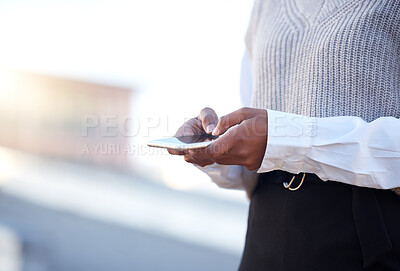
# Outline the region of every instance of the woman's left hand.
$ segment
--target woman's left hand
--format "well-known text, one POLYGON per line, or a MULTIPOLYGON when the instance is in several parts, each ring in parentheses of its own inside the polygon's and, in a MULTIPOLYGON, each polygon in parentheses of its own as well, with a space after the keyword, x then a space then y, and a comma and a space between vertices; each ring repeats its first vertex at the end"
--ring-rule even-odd
POLYGON ((214 162, 218 164, 229 165, 240 165, 245 167, 249 170, 255 170, 259 168, 262 162, 264 156, 267 143, 268 127, 268 123, 267 110, 244 107, 220 118, 217 125, 212 134, 220 137, 206 148, 190 150, 184 155, 185 161, 203 166, 205 166, 204 161, 210 161, 206 164, 211 164, 214 162))

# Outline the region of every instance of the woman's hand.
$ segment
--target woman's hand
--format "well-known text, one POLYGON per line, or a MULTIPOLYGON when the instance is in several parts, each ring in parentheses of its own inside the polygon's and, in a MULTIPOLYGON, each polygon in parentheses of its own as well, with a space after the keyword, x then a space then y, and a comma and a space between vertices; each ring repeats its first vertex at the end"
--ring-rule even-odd
MULTIPOLYGON (((242 108, 220 118, 216 127, 211 134, 216 135, 222 135, 206 148, 190 150, 184 153, 185 161, 203 166, 215 163, 227 165, 240 165, 245 167, 249 170, 254 170, 259 168, 263 159, 267 143, 268 125, 267 110, 250 108, 242 108)), ((199 120, 196 127, 201 125, 199 120)))
MULTIPOLYGON (((218 117, 214 110, 210 108, 206 107, 206 108, 202 109, 198 116, 198 117, 191 119, 183 124, 177 131, 174 136, 188 136, 197 134, 201 134, 205 132, 209 134, 212 132, 217 125, 218 121, 218 117)), ((179 151, 170 149, 168 152, 174 155, 182 155, 187 154, 187 151, 179 151)), ((202 161, 198 160, 197 163, 203 166, 214 163, 212 160, 202 161)))

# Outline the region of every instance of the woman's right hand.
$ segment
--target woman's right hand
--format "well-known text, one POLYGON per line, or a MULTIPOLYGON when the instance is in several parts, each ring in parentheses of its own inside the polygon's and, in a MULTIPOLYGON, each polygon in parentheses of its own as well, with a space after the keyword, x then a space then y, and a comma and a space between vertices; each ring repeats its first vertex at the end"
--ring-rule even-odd
MULTIPOLYGON (((174 136, 187 136, 204 133, 211 134, 214 129, 217 125, 218 121, 218 117, 214 110, 210 108, 206 107, 207 108, 202 109, 197 117, 189 120, 182 125, 177 131, 174 136)), ((180 151, 169 149, 168 152, 174 155, 185 155, 185 159, 187 162, 187 151, 180 151)), ((211 164, 214 162, 210 160, 211 161, 204 161, 201 165, 211 164)))

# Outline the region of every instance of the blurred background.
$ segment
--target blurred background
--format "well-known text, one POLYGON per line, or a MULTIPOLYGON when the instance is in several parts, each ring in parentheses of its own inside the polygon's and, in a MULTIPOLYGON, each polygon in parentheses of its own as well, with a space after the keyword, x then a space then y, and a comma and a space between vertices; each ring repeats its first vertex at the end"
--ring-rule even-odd
POLYGON ((203 1, 181 0, 162 1, 84 0, 53 1, 47 0, 0 0, 0 271, 22 270, 27 271, 178 270, 237 270, 245 238, 248 203, 244 192, 219 189, 207 176, 178 157, 168 155, 166 151, 145 147, 146 140, 172 135, 184 121, 195 116, 205 106, 213 107, 220 116, 240 108, 239 87, 241 57, 244 51, 244 37, 253 1, 235 0, 207 0, 203 1))

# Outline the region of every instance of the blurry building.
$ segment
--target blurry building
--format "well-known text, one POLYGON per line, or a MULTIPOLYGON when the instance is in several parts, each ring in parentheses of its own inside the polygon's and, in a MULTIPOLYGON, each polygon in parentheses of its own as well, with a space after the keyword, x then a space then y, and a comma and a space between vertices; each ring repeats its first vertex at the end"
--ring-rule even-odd
POLYGON ((125 134, 120 132, 121 126, 128 117, 131 109, 130 101, 132 93, 130 89, 59 78, 51 76, 18 71, 0 70, 0 145, 46 156, 90 162, 103 165, 115 165, 122 166, 127 163, 126 155, 122 148, 128 145, 128 138, 125 134))

